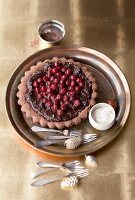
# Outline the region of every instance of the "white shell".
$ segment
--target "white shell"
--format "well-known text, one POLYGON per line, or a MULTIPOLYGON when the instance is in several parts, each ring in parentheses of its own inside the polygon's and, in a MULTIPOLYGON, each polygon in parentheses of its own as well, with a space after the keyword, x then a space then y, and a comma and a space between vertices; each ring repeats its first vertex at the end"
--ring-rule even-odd
POLYGON ((82 140, 78 135, 77 137, 73 137, 69 139, 66 140, 64 144, 64 147, 65 145, 67 149, 71 150, 76 148, 81 144, 82 140))
POLYGON ((96 158, 92 155, 85 155, 86 163, 87 165, 91 167, 96 168, 97 166, 96 158))
POLYGON ((73 188, 74 186, 78 184, 79 180, 76 176, 72 176, 65 178, 61 183, 61 188, 65 190, 69 190, 73 188))

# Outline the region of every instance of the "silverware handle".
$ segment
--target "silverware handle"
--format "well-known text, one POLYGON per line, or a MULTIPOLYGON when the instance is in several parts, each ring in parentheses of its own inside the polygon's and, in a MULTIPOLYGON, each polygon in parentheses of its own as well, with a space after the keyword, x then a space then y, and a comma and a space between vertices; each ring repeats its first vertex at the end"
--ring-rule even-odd
POLYGON ((53 132, 62 133, 62 131, 56 129, 52 129, 40 127, 36 126, 32 126, 31 129, 33 132, 53 132))
POLYGON ((44 179, 37 181, 34 182, 30 185, 32 186, 39 187, 50 183, 58 180, 67 176, 68 175, 62 175, 60 176, 61 175, 53 177, 52 178, 44 179))
POLYGON ((38 162, 37 161, 37 165, 41 167, 52 168, 58 168, 62 167, 62 166, 54 164, 50 164, 42 161, 38 162))
POLYGON ((42 140, 35 142, 35 146, 39 147, 43 147, 48 146, 54 144, 60 143, 66 140, 64 139, 65 140, 60 139, 62 140, 42 140))
POLYGON ((36 171, 38 172, 34 172, 31 174, 31 178, 35 178, 39 176, 48 172, 49 171, 53 170, 55 168, 50 168, 52 169, 47 169, 36 171))

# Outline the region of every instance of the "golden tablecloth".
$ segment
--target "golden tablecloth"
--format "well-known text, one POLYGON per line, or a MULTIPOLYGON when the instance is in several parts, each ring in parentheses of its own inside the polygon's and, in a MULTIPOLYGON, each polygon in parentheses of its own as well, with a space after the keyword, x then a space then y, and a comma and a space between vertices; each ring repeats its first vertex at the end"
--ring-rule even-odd
MULTIPOLYGON (((9 199, 29 200, 55 199, 76 200, 135 200, 135 158, 134 154, 135 148, 135 124, 134 117, 135 107, 134 103, 135 87, 135 37, 135 2, 126 0, 117 0, 113 1, 109 0, 100 1, 90 0, 40 0, 26 1, 8 0, 6 1, 0 0, 0 89, 1 96, 0 105, 0 114, 1 112, 0 122, 0 199, 5 200, 9 199), (76 44, 92 48, 102 52, 111 58, 120 66, 129 82, 132 94, 132 108, 126 125, 120 135, 110 144, 101 150, 95 153, 98 164, 98 169, 90 171, 89 177, 83 179, 79 187, 67 192, 61 190, 59 181, 40 188, 34 188, 30 186, 31 181, 29 176, 31 172, 37 170, 36 161, 41 160, 41 155, 37 154, 21 142, 9 121, 6 113, 5 102, 5 95, 8 82, 12 74, 22 61, 32 54, 41 49, 37 34, 37 28, 40 22, 49 19, 55 19, 64 23, 66 30, 66 35, 61 44, 76 44)), ((47 156, 44 160, 55 162, 57 160, 51 160, 47 156)), ((84 165, 84 157, 79 159, 84 165)))

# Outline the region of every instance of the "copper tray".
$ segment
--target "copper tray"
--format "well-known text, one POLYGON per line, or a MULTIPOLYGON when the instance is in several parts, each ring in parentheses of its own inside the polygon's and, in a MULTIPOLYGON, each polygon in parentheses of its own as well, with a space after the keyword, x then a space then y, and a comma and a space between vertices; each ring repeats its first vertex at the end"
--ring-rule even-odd
POLYGON ((80 156, 97 151, 112 141, 120 132, 125 124, 129 114, 130 109, 131 99, 129 87, 126 79, 122 72, 119 68, 113 61, 103 54, 95 50, 79 46, 70 45, 72 46, 58 46, 42 50, 36 53, 25 60, 16 70, 12 76, 9 82, 6 95, 6 106, 8 115, 11 122, 17 132, 26 143, 30 145, 38 151, 52 155, 64 157, 73 157, 80 156), (31 120, 26 119, 25 115, 21 113, 20 107, 17 103, 17 99, 16 95, 17 91, 17 87, 20 82, 21 78, 28 69, 39 61, 43 61, 44 59, 51 58, 56 56, 61 57, 72 58, 76 60, 89 65, 90 69, 94 74, 97 80, 98 86, 98 102, 107 102, 109 99, 116 98, 118 102, 119 106, 118 110, 116 114, 116 122, 112 128, 104 132, 98 131, 91 127, 87 119, 78 126, 71 127, 74 129, 81 129, 85 132, 90 133, 98 133, 98 139, 91 143, 81 146, 74 151, 68 150, 64 147, 59 145, 54 145, 43 148, 36 148, 33 143, 41 138, 32 132, 30 128, 33 124, 32 124, 31 120))

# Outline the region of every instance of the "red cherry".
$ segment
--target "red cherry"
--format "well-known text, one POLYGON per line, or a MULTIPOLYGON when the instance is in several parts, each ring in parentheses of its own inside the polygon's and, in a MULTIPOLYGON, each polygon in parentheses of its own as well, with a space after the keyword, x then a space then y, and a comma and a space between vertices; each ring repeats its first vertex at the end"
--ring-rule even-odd
POLYGON ((70 96, 70 101, 74 101, 75 100, 75 96, 70 96))
POLYGON ((81 104, 80 100, 78 99, 77 98, 74 102, 74 106, 77 107, 79 107, 81 104))
POLYGON ((40 92, 40 89, 36 87, 34 90, 37 94, 38 93, 40 92))
POLYGON ((56 84, 51 84, 51 89, 53 90, 57 90, 58 89, 58 85, 56 84))
POLYGON ((66 88, 61 88, 60 90, 60 94, 64 95, 65 93, 66 95, 66 88))
POLYGON ((66 82, 66 85, 69 86, 71 82, 71 80, 69 78, 66 82))
POLYGON ((80 87, 78 86, 76 86, 75 89, 76 92, 79 92, 80 91, 80 87))
POLYGON ((38 78, 37 82, 38 81, 40 83, 44 82, 43 81, 43 78, 38 78))
POLYGON ((67 79, 67 76, 66 75, 62 75, 61 78, 62 79, 67 79))
POLYGON ((56 94, 55 96, 54 94, 50 96, 50 98, 53 102, 56 98, 56 94))
POLYGON ((50 94, 52 93, 52 88, 47 88, 47 93, 51 93, 50 94))
POLYGON ((58 62, 56 60, 54 63, 55 68, 56 67, 58 66, 58 62))
POLYGON ((71 75, 70 78, 70 79, 75 81, 77 79, 77 75, 73 74, 75 75, 71 75))
POLYGON ((76 79, 77 84, 78 83, 82 83, 83 82, 82 77, 81 79, 80 77, 76 79))
POLYGON ((66 110, 67 109, 67 105, 63 104, 61 106, 61 110, 66 110))
POLYGON ((55 99, 54 102, 54 104, 58 105, 60 102, 60 100, 59 99, 55 99))
POLYGON ((83 88, 84 86, 84 82, 80 82, 79 85, 79 86, 83 88))
POLYGON ((71 86, 69 86, 68 89, 70 91, 75 91, 75 87, 71 86))
POLYGON ((45 82, 49 80, 47 76, 44 76, 43 78, 44 82, 45 82))
POLYGON ((50 81, 54 81, 55 77, 56 76, 51 76, 50 79, 50 81))
POLYGON ((61 79, 56 78, 53 80, 55 81, 53 82, 58 84, 60 80, 61 79))
POLYGON ((69 93, 70 96, 75 96, 75 92, 71 91, 69 93))
POLYGON ((53 68, 52 71, 53 74, 55 74, 59 71, 58 68, 53 68))
POLYGON ((57 115, 59 116, 61 116, 65 113, 61 110, 57 110, 57 115))
POLYGON ((57 72, 56 75, 57 77, 61 78, 62 74, 61 72, 57 72))
POLYGON ((51 109, 52 109, 52 111, 56 112, 58 109, 58 105, 54 104, 51 109))
POLYGON ((56 97, 56 99, 61 100, 62 100, 62 95, 60 94, 59 93, 56 97))
POLYGON ((49 69, 48 72, 48 76, 51 76, 53 74, 52 69, 49 69))
POLYGON ((64 84, 66 80, 65 79, 61 79, 60 82, 62 84, 64 84))
POLYGON ((66 94, 65 96, 64 94, 63 99, 64 102, 69 100, 68 96, 66 94))
POLYGON ((68 106, 70 104, 69 100, 67 100, 63 103, 68 106))
POLYGON ((51 107, 52 106, 52 102, 51 101, 47 101, 46 104, 47 107, 51 107))
POLYGON ((70 75, 72 74, 72 70, 71 69, 67 69, 65 73, 65 74, 69 76, 70 75))
POLYGON ((47 88, 44 86, 43 85, 40 89, 41 92, 46 92, 47 88))
POLYGON ((63 73, 66 72, 66 68, 67 69, 64 65, 61 70, 63 73))
POLYGON ((70 85, 74 87, 76 86, 76 82, 75 81, 71 81, 70 85))
POLYGON ((34 81, 33 84, 34 87, 38 87, 38 82, 36 81, 34 81))
POLYGON ((51 81, 47 81, 46 84, 46 85, 50 87, 51 83, 51 81))
POLYGON ((38 92, 37 97, 39 100, 43 98, 43 96, 40 92, 39 94, 38 92))
POLYGON ((41 101, 45 104, 48 100, 47 99, 44 99, 41 101))

